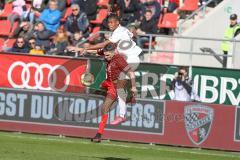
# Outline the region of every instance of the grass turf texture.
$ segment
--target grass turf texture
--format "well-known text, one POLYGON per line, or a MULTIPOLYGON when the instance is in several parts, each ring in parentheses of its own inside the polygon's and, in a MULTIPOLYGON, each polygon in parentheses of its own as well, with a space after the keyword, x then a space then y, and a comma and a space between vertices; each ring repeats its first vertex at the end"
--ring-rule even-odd
POLYGON ((24 134, 4 132, 0 132, 0 160, 240 160, 240 154, 235 152, 228 152, 208 150, 193 149, 189 148, 172 147, 156 145, 143 144, 129 143, 104 141, 98 144, 92 143, 87 139, 73 138, 62 138, 55 136, 24 134))

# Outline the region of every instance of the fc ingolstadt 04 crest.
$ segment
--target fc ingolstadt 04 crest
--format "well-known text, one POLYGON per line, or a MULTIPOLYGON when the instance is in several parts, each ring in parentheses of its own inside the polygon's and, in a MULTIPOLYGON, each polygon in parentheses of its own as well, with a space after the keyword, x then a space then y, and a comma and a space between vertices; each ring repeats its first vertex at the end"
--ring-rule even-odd
POLYGON ((214 117, 214 110, 211 108, 210 107, 199 104, 195 105, 193 105, 185 106, 184 111, 184 116, 185 128, 190 139, 194 144, 199 145, 203 143, 207 138, 211 129, 211 127, 214 117))

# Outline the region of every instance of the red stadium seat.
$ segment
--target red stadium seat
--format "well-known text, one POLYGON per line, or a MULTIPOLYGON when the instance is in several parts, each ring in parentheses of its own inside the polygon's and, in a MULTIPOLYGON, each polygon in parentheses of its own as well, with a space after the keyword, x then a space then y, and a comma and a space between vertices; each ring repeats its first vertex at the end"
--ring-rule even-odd
POLYGON ((106 17, 107 17, 108 11, 107 9, 101 9, 98 14, 96 18, 96 20, 92 20, 91 23, 96 24, 101 24, 106 17))
POLYGON ((1 27, 0 31, 0 35, 8 36, 10 32, 11 26, 10 21, 6 20, 0 20, 1 27))
POLYGON ((13 47, 13 45, 16 40, 17 39, 8 39, 7 42, 7 47, 13 47))
POLYGON ((4 39, 0 38, 0 51, 1 51, 4 49, 2 48, 4 44, 4 39))
POLYGON ((71 0, 67 0, 67 5, 70 6, 71 4, 71 0))
POLYGON ((12 7, 13 9, 12 3, 6 3, 4 9, 4 11, 1 15, 0 13, 0 17, 7 17, 12 11, 12 7))
POLYGON ((62 22, 66 21, 67 17, 72 14, 72 10, 71 7, 68 7, 66 10, 65 14, 62 18, 61 21, 64 21, 62 22))
POLYGON ((99 30, 100 32, 100 27, 98 26, 96 27, 94 27, 92 31, 92 34, 94 34, 98 32, 99 30))
POLYGON ((97 3, 98 6, 108 6, 109 0, 99 0, 97 3))
POLYGON ((161 28, 177 28, 178 15, 174 13, 165 13, 163 16, 162 20, 159 20, 158 27, 161 28))
MULTIPOLYGON (((153 49, 156 44, 157 44, 156 41, 152 41, 151 46, 153 49)), ((147 41, 144 45, 145 47, 149 47, 150 43, 148 42, 147 41)))
POLYGON ((183 6, 178 9, 181 11, 194 11, 198 9, 198 6, 199 0, 185 0, 183 6))
POLYGON ((9 48, 13 47, 13 45, 16 40, 17 39, 8 39, 6 40, 2 38, 1 40, 0 38, 0 51, 3 51, 4 47, 3 49, 4 45, 7 45, 5 47, 9 48))
POLYGON ((95 40, 94 39, 98 38, 99 36, 100 35, 96 33, 99 31, 100 31, 100 27, 98 26, 96 27, 94 27, 91 33, 93 35, 89 37, 91 38, 87 39, 91 42, 95 40))

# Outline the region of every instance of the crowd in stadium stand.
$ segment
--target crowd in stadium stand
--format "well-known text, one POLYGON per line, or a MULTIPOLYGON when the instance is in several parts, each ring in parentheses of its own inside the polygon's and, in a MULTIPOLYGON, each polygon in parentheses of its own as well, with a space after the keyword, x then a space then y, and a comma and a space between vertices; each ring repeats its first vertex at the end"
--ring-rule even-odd
MULTIPOLYGON (((107 23, 107 15, 113 12, 119 14, 121 25, 130 27, 128 28, 134 32, 136 42, 143 48, 149 39, 143 34, 168 34, 169 32, 159 27, 159 23, 162 19, 164 14, 173 12, 177 13, 178 9, 183 1, 181 0, 0 0, 0 17, 2 20, 4 12, 8 12, 6 18, 10 25, 9 33, 7 33, 7 39, 16 39, 12 47, 7 46, 4 42, 2 49, 9 52, 16 52, 36 54, 63 55, 67 54, 66 50, 67 46, 71 45, 75 46, 77 45, 83 47, 102 40, 105 36, 95 39, 88 38, 90 35, 100 30, 108 30, 107 23), (10 4, 12 5, 10 12, 5 9, 10 4)), ((206 0, 200 0, 199 5, 206 3, 206 0)), ((223 0, 215 0, 216 4, 223 0)))

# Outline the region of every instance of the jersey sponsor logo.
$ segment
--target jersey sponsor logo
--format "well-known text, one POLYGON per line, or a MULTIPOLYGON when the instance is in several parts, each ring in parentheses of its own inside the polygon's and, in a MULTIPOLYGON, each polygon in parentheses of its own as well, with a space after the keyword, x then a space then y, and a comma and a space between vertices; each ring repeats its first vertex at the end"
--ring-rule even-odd
POLYGON ((133 45, 133 44, 132 40, 124 40, 120 41, 118 45, 119 49, 123 50, 127 50, 130 49, 133 45))

